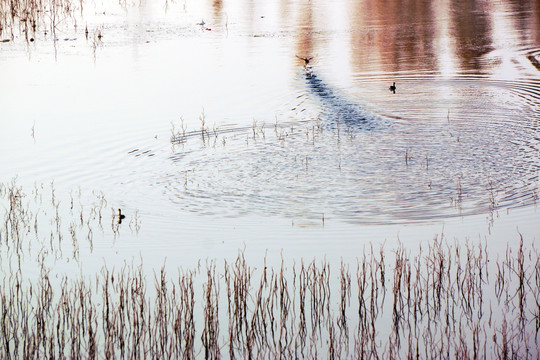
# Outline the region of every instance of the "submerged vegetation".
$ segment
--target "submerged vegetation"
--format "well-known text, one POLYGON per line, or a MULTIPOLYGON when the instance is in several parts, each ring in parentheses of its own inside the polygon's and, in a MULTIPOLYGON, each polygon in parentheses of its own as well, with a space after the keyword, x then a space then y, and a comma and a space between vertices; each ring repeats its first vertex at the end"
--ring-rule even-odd
MULTIPOLYGON (((108 205, 104 194, 95 192, 93 202, 84 211, 80 194, 71 194, 69 208, 78 220, 69 226, 71 241, 63 242, 62 210, 54 186, 36 186, 29 198, 15 181, 0 188, 0 197, 5 208, 1 231, 0 351, 2 358, 215 358, 429 358, 436 355, 445 358, 535 358, 539 357, 540 303, 540 252, 533 245, 529 247, 519 233, 517 246, 509 246, 504 254, 491 255, 485 243, 450 244, 443 235, 413 250, 398 243, 389 250, 369 244, 353 263, 332 264, 325 260, 284 260, 274 265, 264 263, 252 266, 241 251, 233 261, 208 260, 191 269, 183 269, 182 264, 174 264, 172 271, 178 274, 170 276, 171 266, 164 266, 151 276, 144 270, 143 262, 127 264, 115 269, 104 264, 97 274, 55 275, 54 262, 46 258, 78 242, 79 223, 89 231, 102 225, 103 211, 108 205), (51 238, 43 243, 31 276, 27 275, 33 238, 39 238, 38 214, 32 208, 36 202, 50 213, 51 238)), ((111 226, 119 225, 113 210, 111 226)), ((73 252, 72 259, 79 261, 77 252, 73 252)))

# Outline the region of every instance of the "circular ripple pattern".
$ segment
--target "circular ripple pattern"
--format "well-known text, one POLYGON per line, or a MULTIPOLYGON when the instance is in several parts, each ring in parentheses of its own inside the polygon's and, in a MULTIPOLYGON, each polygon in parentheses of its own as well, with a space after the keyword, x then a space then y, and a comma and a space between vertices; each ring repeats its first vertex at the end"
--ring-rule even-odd
POLYGON ((298 106, 288 104, 297 114, 299 107, 318 109, 318 116, 310 121, 274 124, 207 136, 202 147, 200 135, 195 134, 172 159, 179 166, 164 179, 172 200, 189 210, 207 214, 238 216, 248 213, 308 219, 333 218, 351 222, 375 224, 432 220, 450 217, 493 212, 498 209, 532 205, 537 202, 539 194, 540 146, 540 82, 535 80, 501 81, 484 78, 460 77, 449 79, 406 77, 398 79, 398 93, 392 98, 385 92, 379 99, 369 94, 385 112, 373 112, 329 87, 320 80, 307 77, 304 93, 295 100, 298 106))

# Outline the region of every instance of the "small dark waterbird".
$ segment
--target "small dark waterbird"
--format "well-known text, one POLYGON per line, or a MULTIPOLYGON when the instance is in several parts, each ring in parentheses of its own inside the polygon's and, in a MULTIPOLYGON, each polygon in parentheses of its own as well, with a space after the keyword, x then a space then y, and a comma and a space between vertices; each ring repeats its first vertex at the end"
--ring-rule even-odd
POLYGON ((122 220, 125 219, 125 215, 121 213, 121 209, 118 209, 117 220, 118 220, 118 224, 121 224, 122 220))
POLYGON ((396 90, 396 85, 394 84, 396 84, 394 81, 393 83, 389 88, 390 91, 395 94, 396 90))
POLYGON ((307 67, 311 59, 312 61, 313 57, 306 58, 298 56, 297 54, 296 57, 304 61, 304 66, 307 67))

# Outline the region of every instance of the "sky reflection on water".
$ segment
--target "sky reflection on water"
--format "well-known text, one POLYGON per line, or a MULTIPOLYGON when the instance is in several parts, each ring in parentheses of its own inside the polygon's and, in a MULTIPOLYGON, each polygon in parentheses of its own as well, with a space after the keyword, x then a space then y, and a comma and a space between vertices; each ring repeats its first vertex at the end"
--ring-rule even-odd
MULTIPOLYGON (((528 228, 537 220, 540 76, 533 59, 540 59, 540 9, 537 1, 432 1, 414 2, 346 1, 189 1, 169 4, 144 2, 123 8, 116 3, 85 4, 77 29, 67 22, 54 33, 38 31, 29 43, 16 25, 11 42, 0 43, 2 130, 0 134, 0 151, 10 156, 3 159, 0 177, 5 183, 17 174, 20 184, 48 183, 53 179, 64 195, 76 187, 107 192, 110 202, 132 213, 139 209, 149 236, 162 237, 165 245, 180 231, 194 243, 200 238, 221 239, 220 229, 264 229, 258 238, 296 239, 300 248, 303 237, 325 238, 358 239, 358 224, 378 224, 381 239, 400 230, 380 224, 426 222, 428 226, 457 221, 448 218, 474 214, 466 228, 476 234, 479 222, 487 229, 491 214, 490 180, 501 212, 524 205, 530 209, 519 225, 528 228), (393 124, 385 134, 363 133, 347 124, 338 130, 340 112, 335 110, 348 104, 393 124), (329 102, 314 95, 297 56, 312 57, 312 71, 337 97, 329 102), (181 116, 193 134, 186 143, 170 143, 171 122, 179 129, 181 116), (217 130, 211 143, 197 135, 203 111, 210 134, 217 130), (291 230, 299 226, 322 231, 317 235, 291 230), (387 87, 396 80, 397 94, 391 94, 387 87), (322 121, 324 133, 314 131, 322 121)), ((228 234, 242 241, 254 233, 231 230, 228 234)), ((11 38, 6 28, 1 37, 11 38)))

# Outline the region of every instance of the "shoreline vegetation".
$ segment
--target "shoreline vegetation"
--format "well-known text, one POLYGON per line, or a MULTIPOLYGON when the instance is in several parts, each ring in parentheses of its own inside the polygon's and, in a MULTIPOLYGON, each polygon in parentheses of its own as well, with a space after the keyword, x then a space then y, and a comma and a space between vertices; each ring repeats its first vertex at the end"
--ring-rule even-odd
MULTIPOLYGON (((94 202, 83 207, 80 193, 70 194, 72 219, 68 229, 62 222, 63 211, 53 183, 36 187, 28 197, 14 179, 11 184, 0 186, 0 199, 5 211, 0 232, 1 264, 0 317, 0 353, 4 359, 79 358, 430 358, 515 358, 534 359, 538 357, 540 321, 540 251, 518 234, 515 243, 501 253, 491 254, 488 245, 482 242, 451 243, 442 234, 427 242, 420 242, 413 248, 400 243, 386 250, 382 245, 368 244, 355 263, 332 263, 322 259, 285 261, 275 266, 267 265, 267 258, 247 259, 241 250, 235 259, 211 259, 187 269, 178 264, 163 266, 150 275, 142 260, 111 269, 105 263, 97 273, 84 274, 80 257, 78 236, 105 223, 107 202, 103 193, 93 192, 94 202), (57 273, 56 260, 63 251, 82 267, 79 274, 57 273), (40 221, 49 224, 43 237, 40 221), (257 267, 249 264, 258 259, 257 267), (39 210, 32 210, 35 201, 39 210)), ((88 243, 83 246, 92 250, 92 238, 87 236, 88 243)), ((113 211, 112 231, 117 235, 113 211)))

